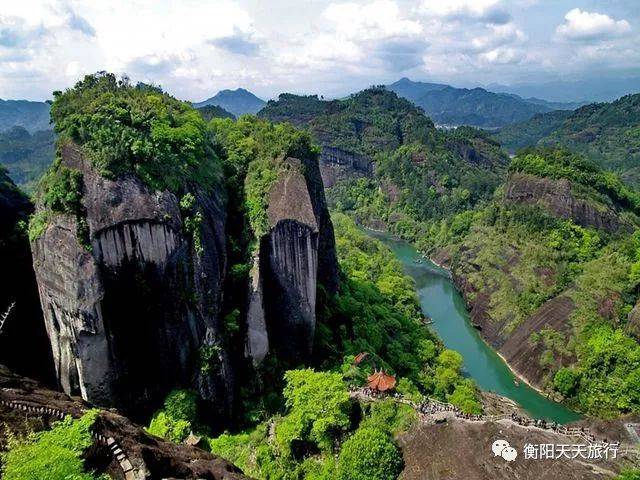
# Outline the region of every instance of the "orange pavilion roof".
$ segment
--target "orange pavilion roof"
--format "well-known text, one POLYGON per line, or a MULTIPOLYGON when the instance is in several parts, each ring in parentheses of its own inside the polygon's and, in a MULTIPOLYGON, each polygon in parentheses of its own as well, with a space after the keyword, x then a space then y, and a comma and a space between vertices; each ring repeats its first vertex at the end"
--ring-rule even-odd
POLYGON ((380 370, 381 371, 376 371, 368 377, 368 384, 369 388, 379 391, 385 391, 394 389, 396 385, 396 379, 394 376, 386 374, 384 371, 380 370))

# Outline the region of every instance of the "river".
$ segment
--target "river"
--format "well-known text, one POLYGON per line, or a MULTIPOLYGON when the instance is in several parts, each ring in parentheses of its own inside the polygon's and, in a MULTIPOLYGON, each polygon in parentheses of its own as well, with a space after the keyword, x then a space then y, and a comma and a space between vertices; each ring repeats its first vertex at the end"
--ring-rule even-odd
POLYGON ((522 381, 516 386, 514 375, 502 358, 484 342, 477 330, 471 326, 464 300, 455 287, 447 271, 426 260, 407 242, 396 239, 387 234, 365 230, 368 234, 384 242, 402 263, 406 273, 415 280, 418 297, 423 311, 433 322, 431 326, 448 348, 456 350, 463 356, 465 374, 474 379, 481 389, 499 394, 514 400, 533 418, 542 418, 560 423, 566 423, 581 418, 579 414, 554 401, 548 399, 522 381), (422 263, 415 262, 422 259, 422 263))

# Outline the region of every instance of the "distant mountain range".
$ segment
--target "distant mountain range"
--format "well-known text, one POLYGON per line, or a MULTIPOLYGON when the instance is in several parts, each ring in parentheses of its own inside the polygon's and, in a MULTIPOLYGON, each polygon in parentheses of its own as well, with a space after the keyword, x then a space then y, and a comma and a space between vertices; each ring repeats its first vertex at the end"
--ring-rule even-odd
POLYGON ((640 186, 640 93, 625 96, 611 103, 597 103, 584 106, 572 112, 564 112, 556 111, 537 115, 527 121, 507 126, 495 134, 494 138, 510 151, 529 146, 560 146, 583 154, 606 169, 619 173, 626 182, 635 186, 640 186))
POLYGON ((23 127, 31 133, 41 130, 51 130, 49 113, 50 107, 48 103, 23 100, 4 100, 0 99, 0 132, 6 131, 15 126, 19 126, 23 127))
POLYGON ((544 98, 550 101, 591 103, 592 102, 610 102, 625 95, 640 92, 640 77, 617 78, 601 77, 587 80, 563 81, 559 80, 542 83, 525 83, 508 86, 497 84, 490 84, 486 88, 491 91, 514 94, 524 97, 533 97, 544 98))
POLYGON ((386 87, 388 89, 409 100, 424 110, 426 114, 438 124, 451 126, 468 125, 485 128, 498 128, 516 122, 528 120, 536 114, 548 112, 555 110, 573 110, 583 104, 550 102, 536 98, 525 99, 513 94, 491 92, 481 88, 468 89, 464 88, 456 88, 445 84, 417 82, 404 78, 386 87))
POLYGON ((49 166, 55 157, 55 136, 53 130, 41 130, 31 133, 21 126, 15 126, 4 132, 0 132, 0 165, 6 167, 12 180, 22 188, 29 192, 33 190, 38 179, 49 166))
POLYGON ((267 103, 252 93, 242 88, 234 90, 223 90, 219 92, 214 96, 204 101, 192 104, 195 108, 199 108, 211 105, 218 106, 231 113, 236 117, 245 114, 255 114, 267 103))

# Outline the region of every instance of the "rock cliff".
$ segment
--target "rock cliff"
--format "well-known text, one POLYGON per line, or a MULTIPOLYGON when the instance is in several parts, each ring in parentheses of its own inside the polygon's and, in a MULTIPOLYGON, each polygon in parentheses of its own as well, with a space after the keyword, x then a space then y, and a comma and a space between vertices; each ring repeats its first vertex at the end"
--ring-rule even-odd
POLYGON ((0 166, 0 261, 3 273, 0 277, 0 317, 7 315, 0 329, 0 361, 18 372, 49 382, 53 382, 53 372, 50 349, 38 302, 36 282, 32 267, 31 255, 28 239, 20 223, 27 221, 33 207, 26 196, 20 192, 0 166))
MULTIPOLYGON (((230 463, 204 450, 192 446, 175 444, 150 435, 142 428, 114 411, 101 411, 93 427, 95 442, 85 453, 83 458, 87 466, 98 473, 105 473, 111 478, 121 480, 139 480, 168 478, 183 479, 234 480, 248 479, 240 470, 230 463)), ((0 364, 0 422, 5 425, 15 434, 24 434, 49 428, 51 423, 66 415, 77 418, 87 411, 91 406, 80 400, 45 388, 32 380, 14 374, 0 364)), ((0 432, 0 451, 6 447, 5 430, 0 432)))
MULTIPOLYGON (((469 312, 471 324, 478 329, 483 339, 502 355, 511 368, 535 387, 543 388, 549 379, 550 369, 541 367, 541 361, 545 348, 542 342, 535 343, 531 341, 532 334, 545 330, 552 330, 568 338, 572 335, 572 324, 570 318, 575 309, 575 305, 568 291, 549 299, 537 308, 520 323, 515 326, 511 325, 508 317, 502 320, 497 320, 490 315, 491 302, 496 290, 490 288, 480 289, 474 281, 480 268, 473 260, 478 253, 471 250, 462 250, 454 262, 446 250, 439 250, 432 255, 433 261, 452 270, 452 278, 456 287, 465 299, 469 312)), ((551 368, 574 363, 576 359, 565 355, 557 355, 551 368)), ((538 271, 540 281, 544 281, 546 272, 538 271)), ((518 282, 514 277, 508 275, 509 281, 518 282)), ((508 263, 503 272, 509 275, 508 263)), ((513 259, 514 264, 518 259, 513 259)))
POLYGON ((316 322, 317 290, 321 286, 330 293, 335 293, 338 286, 338 271, 333 230, 325 200, 318 164, 314 159, 304 159, 286 158, 286 168, 281 169, 276 180, 270 188, 267 212, 269 232, 260 239, 259 251, 254 255, 248 322, 247 352, 255 364, 259 364, 270 350, 275 350, 285 360, 302 360, 311 353, 316 322))
POLYGON ((218 315, 225 267, 224 199, 220 193, 211 195, 195 190, 195 207, 201 215, 199 246, 185 227, 187 212, 181 211, 178 197, 167 191, 152 191, 135 175, 127 174, 115 180, 106 179, 96 171, 78 146, 68 142, 61 147, 61 164, 82 173, 82 206, 86 216, 88 238, 80 238, 76 217, 68 214, 52 214, 42 235, 32 242, 33 258, 41 304, 52 348, 57 377, 64 391, 98 404, 119 406, 130 412, 154 405, 175 385, 194 386, 203 398, 229 410, 233 400, 233 375, 219 331, 218 315))
POLYGON ((583 227, 591 227, 609 232, 615 232, 620 228, 621 222, 616 212, 611 206, 602 204, 577 197, 572 191, 572 186, 570 181, 566 179, 558 179, 542 178, 531 175, 519 173, 512 173, 508 179, 505 188, 505 197, 507 201, 529 205, 538 205, 544 208, 557 217, 572 220, 583 227))

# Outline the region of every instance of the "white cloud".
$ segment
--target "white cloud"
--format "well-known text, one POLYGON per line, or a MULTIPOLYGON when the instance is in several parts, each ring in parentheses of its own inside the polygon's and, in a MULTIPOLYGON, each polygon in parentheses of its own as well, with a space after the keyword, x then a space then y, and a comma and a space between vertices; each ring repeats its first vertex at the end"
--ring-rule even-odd
POLYGON ((506 65, 519 63, 525 58, 525 54, 520 50, 509 47, 500 47, 484 53, 480 55, 481 60, 487 63, 497 65, 506 65))
POLYGON ((473 21, 477 21, 492 24, 504 24, 510 21, 511 17, 506 7, 505 2, 501 0, 424 0, 420 6, 420 10, 423 14, 435 16, 450 20, 473 21))
POLYGON ((565 3, 534 0, 319 0, 273 0, 267 3, 254 0, 111 0, 107 3, 90 0, 0 0, 0 98, 49 99, 51 91, 69 87, 85 74, 101 70, 130 74, 133 81, 155 82, 179 98, 198 100, 209 97, 219 89, 243 86, 266 98, 288 91, 340 95, 376 83, 392 82, 401 76, 467 85, 512 79, 580 73, 587 75, 596 68, 624 68, 629 72, 640 71, 640 53, 636 53, 638 38, 632 30, 640 15, 632 0, 617 0, 617 18, 583 10, 587 0, 573 0, 581 9, 568 10, 565 3), (548 19, 566 16, 565 21, 556 29, 548 19))
POLYGON ((497 47, 507 45, 518 45, 523 43, 527 38, 523 31, 519 29, 516 25, 512 23, 501 25, 491 25, 487 33, 472 39, 471 44, 474 49, 480 52, 484 52, 497 47))
POLYGON ((377 0, 367 4, 345 3, 330 4, 323 13, 323 17, 331 23, 336 35, 346 38, 361 40, 383 39, 396 36, 410 36, 422 33, 422 26, 418 21, 402 18, 399 6, 395 1, 387 0, 377 0))
POLYGON ((419 21, 406 18, 397 3, 391 0, 376 0, 369 3, 359 4, 351 2, 331 4, 322 12, 318 26, 319 32, 305 41, 293 43, 279 58, 283 64, 319 70, 336 69, 343 69, 353 72, 383 73, 388 70, 403 71, 421 64, 426 42, 423 37, 423 26, 419 21))
POLYGON ((631 31, 631 26, 627 20, 615 20, 607 15, 599 13, 584 11, 576 8, 569 11, 565 16, 565 23, 557 27, 556 31, 559 36, 565 39, 579 41, 585 41, 604 40, 623 36, 631 31))

